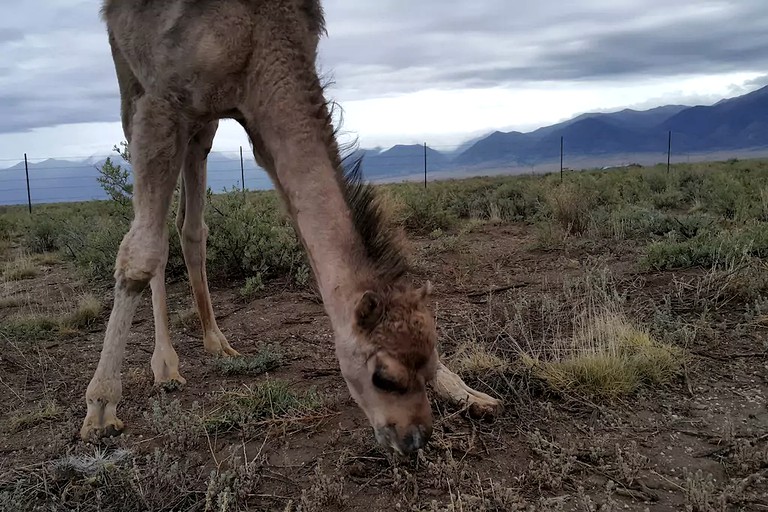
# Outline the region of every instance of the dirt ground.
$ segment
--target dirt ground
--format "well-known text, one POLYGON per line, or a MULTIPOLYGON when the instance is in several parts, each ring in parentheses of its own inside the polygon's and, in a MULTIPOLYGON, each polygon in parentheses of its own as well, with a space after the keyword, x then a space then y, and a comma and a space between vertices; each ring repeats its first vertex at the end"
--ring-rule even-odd
MULTIPOLYGON (((583 276, 596 265, 608 269, 618 289, 627 293, 627 312, 635 322, 658 325, 660 304, 693 334, 684 340, 690 357, 683 373, 665 386, 646 387, 629 397, 606 402, 552 393, 519 370, 465 376, 468 383, 505 401, 504 413, 493 420, 473 420, 462 411, 434 400, 435 432, 430 446, 416 460, 398 460, 378 449, 364 415, 350 399, 335 359, 329 322, 314 294, 273 282, 253 299, 243 300, 234 285, 211 282, 214 307, 222 331, 241 354, 255 354, 271 344, 283 353, 279 366, 260 376, 224 375, 203 349, 198 323, 183 320, 192 303, 186 280, 168 285, 172 337, 187 385, 166 395, 154 389, 150 365, 154 329, 148 293, 134 320, 123 367, 123 399, 117 410, 127 429, 122 437, 106 442, 108 449, 127 448, 136 454, 151 454, 155 448, 172 449, 169 441, 152 426, 152 400, 180 400, 183 410, 198 402, 206 411, 221 407, 221 394, 268 379, 284 379, 296 390, 314 389, 327 400, 324 407, 303 417, 271 422, 263 428, 239 429, 199 438, 179 451, 202 474, 224 467, 233 454, 254 462, 258 482, 248 489, 248 510, 362 510, 628 510, 649 511, 768 510, 768 347, 764 317, 747 315, 753 305, 737 300, 708 299, 699 286, 707 271, 647 272, 637 268, 639 247, 617 242, 564 243, 542 248, 531 225, 479 225, 468 232, 440 237, 412 237, 419 279, 430 279, 435 286, 434 305, 443 352, 450 367, 457 348, 465 342, 479 343, 512 365, 517 360, 516 341, 494 318, 499 307, 536 302, 544 293, 562 293, 563 282, 583 276)), ((0 428, 0 492, 22 475, 67 454, 92 454, 95 448, 80 441, 77 433, 85 413, 84 392, 97 363, 110 302, 107 294, 99 321, 83 332, 34 340, 0 339, 0 406, 4 419, 0 428), (47 400, 59 405, 57 413, 13 425, 11 421, 37 409, 47 400)), ((25 308, 43 312, 56 311, 88 287, 78 282, 68 264, 54 260, 42 263, 36 277, 2 283, 1 322, 25 308)), ((532 339, 543 333, 530 315, 532 339)))

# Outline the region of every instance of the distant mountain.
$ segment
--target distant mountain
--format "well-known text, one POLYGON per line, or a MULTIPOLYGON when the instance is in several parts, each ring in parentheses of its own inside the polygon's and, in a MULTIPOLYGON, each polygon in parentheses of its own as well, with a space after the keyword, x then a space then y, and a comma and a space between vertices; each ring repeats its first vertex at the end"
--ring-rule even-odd
MULTIPOLYGON (((641 111, 630 109, 613 112, 585 113, 563 122, 543 127, 527 133, 498 131, 470 139, 451 152, 441 152, 427 146, 426 151, 428 172, 459 176, 471 170, 502 169, 517 166, 529 166, 558 160, 561 136, 567 160, 582 158, 603 160, 626 155, 663 155, 667 150, 668 132, 672 131, 673 153, 692 153, 735 152, 759 149, 768 153, 768 86, 742 96, 722 100, 710 106, 696 106, 668 105, 641 111)), ((97 182, 98 170, 106 158, 95 155, 80 162, 52 159, 30 165, 30 182, 33 202, 68 201, 106 198, 97 182)), ((396 180, 423 174, 425 149, 423 145, 397 145, 385 150, 378 148, 357 150, 352 157, 363 157, 363 171, 365 178, 374 181, 396 180)), ((241 171, 249 189, 270 189, 272 185, 265 172, 256 165, 250 152, 244 155, 242 172, 239 158, 212 151, 208 158, 208 184, 215 191, 241 187, 241 171)), ((0 171, 0 204, 26 203, 25 165, 21 162, 0 171)), ((116 163, 124 163, 117 156, 116 163)))
POLYGON ((622 127, 633 126, 636 128, 650 128, 663 122, 688 107, 680 105, 667 105, 643 111, 628 109, 610 113, 587 113, 579 115, 567 121, 535 130, 530 133, 541 137, 555 133, 573 124, 586 119, 597 119, 616 126, 622 127))
POLYGON ((559 157, 560 136, 564 138, 564 145, 568 155, 585 155, 616 154, 628 152, 646 152, 662 148, 666 138, 662 132, 656 132, 639 127, 631 123, 622 123, 616 119, 601 116, 584 118, 561 129, 539 138, 521 158, 522 163, 533 163, 559 157))
POLYGON ((721 101, 712 106, 697 106, 686 109, 667 119, 661 126, 665 129, 673 131, 673 137, 678 136, 686 149, 690 151, 731 149, 749 147, 768 146, 768 86, 745 95, 721 101))
POLYGON ((658 148, 658 144, 666 139, 654 134, 650 136, 646 131, 686 108, 675 104, 643 111, 627 109, 612 113, 585 113, 563 122, 548 126, 527 133, 515 132, 496 132, 477 142, 454 159, 455 163, 461 165, 515 164, 528 165, 552 159, 559 158, 560 137, 563 136, 568 155, 594 155, 633 152, 653 151, 658 148))
MULTIPOLYGON (((425 149, 423 145, 416 144, 412 145, 396 145, 384 151, 363 149, 356 152, 350 157, 350 163, 354 158, 362 157, 362 165, 363 173, 366 179, 375 180, 403 177, 423 173, 424 165, 425 149)), ((449 156, 427 146, 426 151, 428 170, 432 171, 445 168, 451 161, 449 156)))
MULTIPOLYGON (((29 164, 29 178, 31 199, 35 203, 99 199, 106 197, 96 181, 99 172, 93 165, 65 160, 49 159, 41 162, 29 164)), ((0 170, 0 204, 18 204, 27 202, 26 174, 24 162, 20 162, 10 168, 0 170)))
POLYGON ((450 158, 454 158, 468 149, 477 142, 489 136, 496 131, 490 131, 483 134, 469 139, 463 142, 457 147, 454 150, 443 153, 450 158))
POLYGON ((487 167, 503 165, 530 165, 559 159, 560 136, 564 141, 564 152, 567 158, 615 155, 634 153, 664 153, 667 148, 669 131, 672 131, 673 151, 680 153, 725 151, 733 151, 768 147, 768 86, 740 97, 723 100, 712 106, 695 106, 669 105, 642 111, 627 109, 611 113, 585 113, 561 123, 540 128, 529 133, 511 132, 496 132, 478 141, 453 159, 454 167, 466 166, 487 167))
MULTIPOLYGON (((33 203, 65 202, 95 200, 108 198, 96 179, 100 174, 99 170, 106 160, 107 156, 93 156, 81 161, 59 160, 51 159, 29 164, 30 195, 33 203)), ((212 151, 208 158, 208 185, 216 192, 242 187, 240 160, 212 151)), ((23 161, 5 169, 0 169, 0 204, 22 204, 27 202, 26 174, 23 161)), ((265 172, 256 165, 252 156, 244 154, 243 164, 246 186, 250 189, 271 189, 272 184, 265 172)), ((110 155, 112 162, 130 170, 130 165, 125 163, 118 155, 110 155)))
POLYGON ((478 141, 454 158, 454 164, 472 166, 497 163, 516 162, 523 151, 528 147, 529 141, 533 140, 529 134, 514 131, 510 132, 501 132, 497 131, 478 141))

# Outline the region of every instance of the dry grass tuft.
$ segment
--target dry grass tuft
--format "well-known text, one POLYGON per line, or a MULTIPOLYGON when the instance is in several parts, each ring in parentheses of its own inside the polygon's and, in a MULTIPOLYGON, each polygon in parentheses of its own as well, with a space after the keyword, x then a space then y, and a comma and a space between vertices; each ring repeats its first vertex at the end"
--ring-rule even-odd
POLYGON ((580 234, 585 232, 589 226, 591 206, 591 202, 588 197, 587 191, 575 184, 569 183, 564 183, 552 189, 549 194, 548 197, 553 217, 557 224, 569 234, 580 234))
POLYGON ((102 301, 90 294, 84 294, 79 300, 76 307, 73 311, 62 318, 60 323, 62 328, 68 329, 77 330, 89 327, 94 324, 102 312, 103 306, 102 301))
POLYGON ((544 381, 553 389, 561 393, 572 393, 607 398, 630 394, 645 383, 660 384, 670 380, 683 366, 685 355, 680 348, 654 340, 648 332, 633 324, 623 313, 608 305, 598 309, 589 309, 570 340, 536 354, 521 350, 521 361, 537 377, 544 381))
POLYGON ((39 272, 39 270, 32 258, 25 257, 23 258, 19 258, 6 264, 3 271, 2 276, 6 281, 18 281, 26 279, 31 279, 37 276, 39 272))
POLYGON ((6 309, 15 308, 24 305, 26 302, 25 298, 20 296, 16 295, 15 296, 7 297, 0 298, 0 309, 6 309))
MULTIPOLYGON (((68 312, 62 312, 42 311, 38 308, 28 312, 19 311, 10 316, 6 317, 0 327, 0 334, 20 340, 24 339, 28 340, 38 338, 48 338, 56 334, 65 336, 79 333, 83 329, 93 326, 100 317, 103 307, 102 302, 91 294, 85 294, 78 301, 74 308, 68 312)), ((24 306, 23 302, 11 302, 15 306, 24 306)))
POLYGON ((501 374, 509 370, 511 366, 510 362, 490 351, 491 350, 479 342, 464 342, 457 348, 456 352, 452 358, 452 368, 462 376, 479 377, 491 374, 501 374))
POLYGON ((45 422, 56 420, 62 416, 63 410, 59 404, 54 400, 45 400, 37 404, 34 410, 13 415, 9 418, 8 427, 11 432, 18 432, 39 424, 45 422))
POLYGON ((41 265, 47 266, 51 266, 59 264, 62 262, 61 256, 57 253, 53 252, 46 252, 48 253, 36 254, 32 256, 32 260, 36 262, 41 265))

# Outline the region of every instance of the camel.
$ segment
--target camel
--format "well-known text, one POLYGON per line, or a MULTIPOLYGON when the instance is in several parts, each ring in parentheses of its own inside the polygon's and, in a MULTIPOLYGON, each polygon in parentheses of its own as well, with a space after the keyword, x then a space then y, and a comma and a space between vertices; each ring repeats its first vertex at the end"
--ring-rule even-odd
POLYGON ((181 191, 176 223, 207 353, 223 357, 239 357, 217 325, 209 292, 205 260, 208 229, 203 218, 206 183, 206 160, 221 119, 235 119, 248 134, 256 162, 267 172, 288 213, 306 254, 335 338, 335 352, 350 394, 366 416, 380 445, 404 455, 425 447, 434 427, 426 388, 430 382, 437 395, 479 414, 495 414, 502 402, 469 387, 439 360, 435 321, 428 304, 433 288, 429 281, 417 286, 408 279, 408 266, 397 231, 391 227, 373 185, 363 182, 359 162, 345 171, 329 104, 316 69, 317 45, 326 31, 323 8, 317 0, 104 0, 100 13, 106 27, 120 93, 122 126, 132 157, 134 219, 121 242, 115 262, 113 303, 98 364, 85 393, 87 411, 80 433, 84 440, 117 434, 125 428, 116 412, 122 393, 120 372, 129 329, 144 290, 150 286, 155 327, 155 344, 151 362, 155 383, 184 382, 169 334, 164 273, 168 255, 168 233, 165 220, 180 175, 181 191))

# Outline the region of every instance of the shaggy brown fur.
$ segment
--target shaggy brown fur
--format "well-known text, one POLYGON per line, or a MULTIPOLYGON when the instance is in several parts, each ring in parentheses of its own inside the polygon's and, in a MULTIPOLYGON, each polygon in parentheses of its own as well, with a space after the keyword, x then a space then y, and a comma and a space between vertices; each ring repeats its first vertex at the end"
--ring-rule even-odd
POLYGON ((403 278, 410 269, 401 241, 403 236, 400 230, 392 225, 386 211, 381 205, 375 189, 371 184, 363 181, 360 158, 353 166, 350 172, 346 173, 344 177, 344 195, 353 214, 353 220, 356 230, 360 234, 368 258, 376 270, 378 279, 384 282, 395 282, 403 278))

